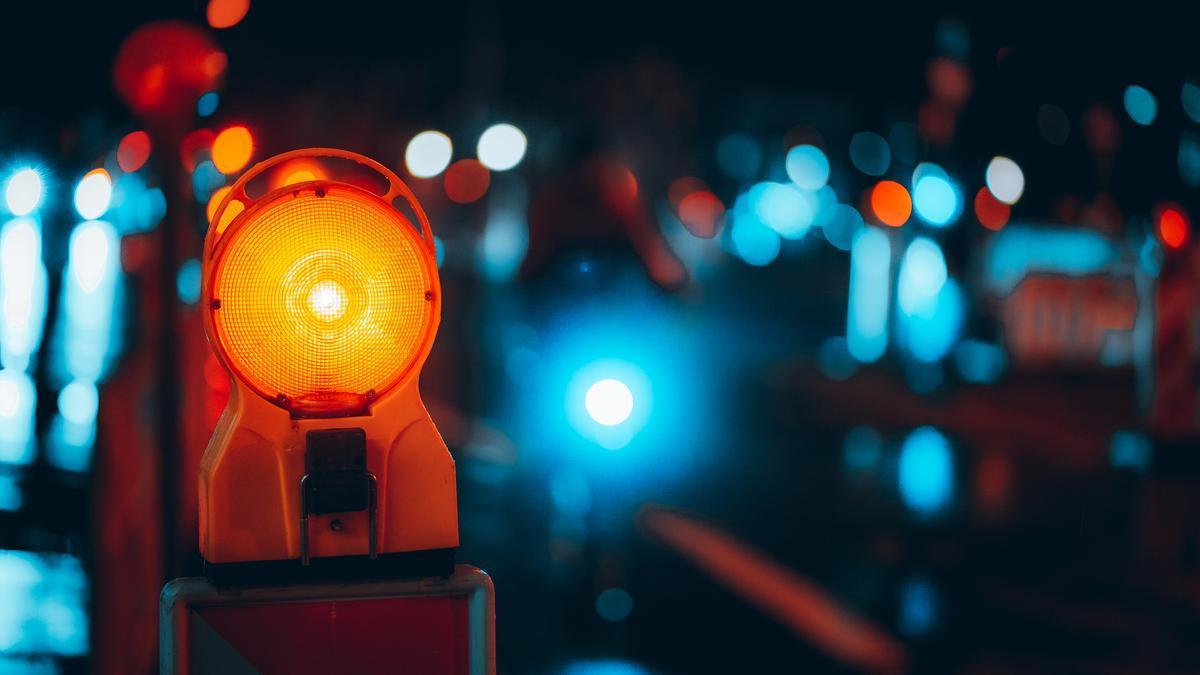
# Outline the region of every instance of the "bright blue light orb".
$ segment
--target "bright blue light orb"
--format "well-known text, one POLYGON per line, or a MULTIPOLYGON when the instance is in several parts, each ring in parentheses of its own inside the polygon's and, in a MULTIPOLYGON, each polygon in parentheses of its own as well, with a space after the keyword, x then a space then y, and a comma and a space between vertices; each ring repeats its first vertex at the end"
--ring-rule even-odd
POLYGON ((627 420, 633 411, 634 403, 633 394, 627 385, 617 379, 605 378, 591 385, 585 395, 585 407, 590 417, 598 423, 607 426, 616 426, 627 420))
POLYGON ((913 187, 913 202, 916 213, 921 219, 931 225, 943 227, 952 223, 961 211, 961 198, 958 191, 950 180, 942 175, 930 174, 917 179, 913 187))

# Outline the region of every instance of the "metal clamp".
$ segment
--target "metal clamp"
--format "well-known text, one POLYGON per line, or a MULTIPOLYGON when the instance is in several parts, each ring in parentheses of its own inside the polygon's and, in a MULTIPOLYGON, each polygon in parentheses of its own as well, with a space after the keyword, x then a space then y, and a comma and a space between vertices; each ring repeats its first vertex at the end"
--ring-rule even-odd
MULTIPOLYGON (((309 507, 310 499, 309 494, 311 485, 309 473, 300 478, 300 535, 301 565, 306 566, 310 565, 311 561, 309 546, 309 507)), ((368 557, 375 560, 378 556, 377 535, 377 506, 378 502, 377 477, 372 473, 366 473, 368 492, 368 557)))

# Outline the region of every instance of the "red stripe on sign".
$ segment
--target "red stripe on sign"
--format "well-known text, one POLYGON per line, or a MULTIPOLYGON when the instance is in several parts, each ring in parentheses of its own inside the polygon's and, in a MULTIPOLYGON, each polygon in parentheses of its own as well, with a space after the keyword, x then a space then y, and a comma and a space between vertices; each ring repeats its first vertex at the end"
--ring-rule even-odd
POLYGON ((236 605, 196 607, 195 612, 262 674, 403 672, 436 675, 467 675, 469 666, 468 597, 460 595, 445 596, 236 605))

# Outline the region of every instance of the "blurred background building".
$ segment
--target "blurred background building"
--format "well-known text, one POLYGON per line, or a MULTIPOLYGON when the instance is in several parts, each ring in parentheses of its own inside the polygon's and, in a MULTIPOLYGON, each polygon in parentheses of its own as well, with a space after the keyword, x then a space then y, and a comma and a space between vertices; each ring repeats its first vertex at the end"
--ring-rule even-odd
MULTIPOLYGON (((486 568, 496 581, 500 672, 572 675, 806 672, 1200 672, 1200 547, 1197 259, 1191 220, 1200 210, 1200 13, 1195 8, 1012 1, 964 6, 740 3, 710 6, 303 3, 197 0, 186 3, 24 3, 3 9, 0 134, 0 673, 148 673, 156 669, 157 593, 166 578, 197 573, 195 468, 229 390, 199 326, 200 241, 225 190, 248 165, 294 147, 329 146, 361 151, 399 171, 434 219, 445 300, 442 328, 420 386, 458 465, 463 560, 486 568)), ((323 175, 327 166, 289 164, 270 178, 274 187, 323 175)))

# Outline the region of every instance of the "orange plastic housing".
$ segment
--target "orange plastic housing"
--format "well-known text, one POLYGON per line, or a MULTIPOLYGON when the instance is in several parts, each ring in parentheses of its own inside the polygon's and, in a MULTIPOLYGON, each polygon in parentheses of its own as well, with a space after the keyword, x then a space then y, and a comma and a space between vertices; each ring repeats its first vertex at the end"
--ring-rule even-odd
MULTIPOLYGON (((324 429, 362 428, 365 432, 367 469, 377 480, 376 552, 380 554, 454 548, 458 543, 454 462, 420 399, 417 376, 431 348, 440 316, 440 291, 431 226, 414 195, 394 173, 361 155, 329 148, 287 152, 253 167, 235 183, 216 210, 206 239, 203 263, 204 328, 233 384, 230 399, 202 460, 200 470, 200 549, 208 563, 284 560, 301 558, 301 480, 305 473, 306 433, 324 429), (284 162, 322 158, 358 163, 383 177, 387 187, 382 195, 345 182, 322 179, 281 186, 255 199, 245 189, 255 178, 284 162), (416 227, 393 205, 398 198, 406 201, 419 222, 416 227)), ((307 528, 310 557, 367 555, 370 543, 367 511, 310 516, 307 528)))

